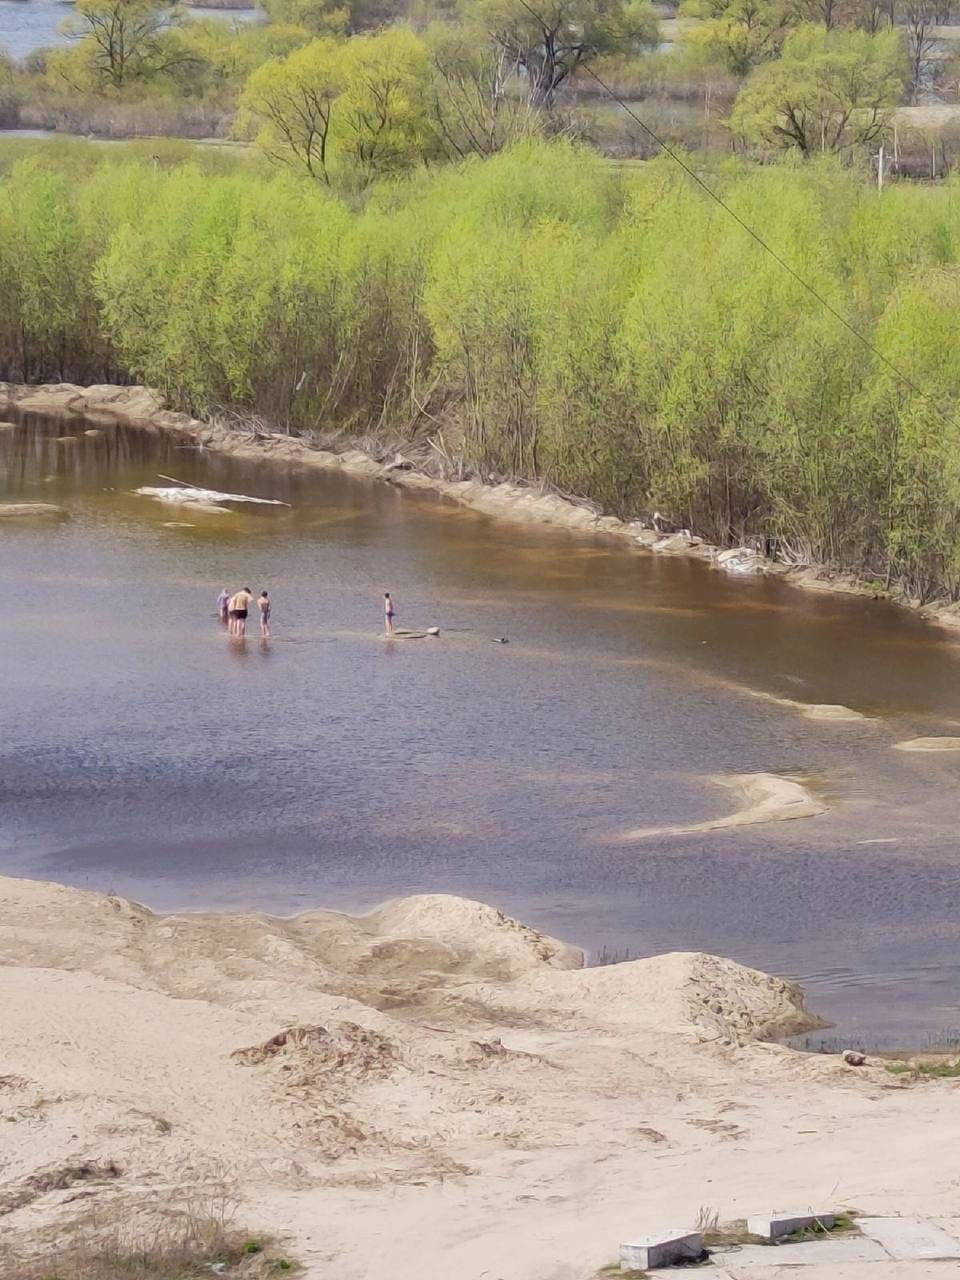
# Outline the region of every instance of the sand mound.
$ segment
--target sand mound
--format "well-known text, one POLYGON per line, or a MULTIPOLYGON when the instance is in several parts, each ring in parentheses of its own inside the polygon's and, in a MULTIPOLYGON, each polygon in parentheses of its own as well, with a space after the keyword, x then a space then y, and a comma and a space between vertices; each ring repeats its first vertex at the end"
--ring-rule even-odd
POLYGON ((579 1008, 603 1010, 605 1016, 615 1016, 625 1031, 643 1029, 650 1033, 668 1033, 742 1043, 780 1038, 824 1025, 806 1009, 802 990, 796 985, 729 960, 697 952, 677 953, 589 968, 571 974, 557 975, 545 972, 531 976, 524 988, 542 1009, 544 1001, 573 1000, 579 1008))
POLYGON ((440 894, 414 896, 388 903, 366 919, 381 932, 430 940, 461 951, 465 944, 475 954, 478 948, 484 953, 481 964, 484 969, 495 968, 502 976, 513 975, 544 965, 561 969, 580 968, 583 963, 583 954, 580 949, 542 934, 487 904, 440 894))
POLYGON ((651 837, 712 831, 763 823, 819 816, 827 811, 827 806, 814 796, 808 788, 795 779, 773 774, 714 775, 710 780, 739 794, 743 802, 743 807, 724 817, 687 825, 641 828, 625 832, 613 838, 613 843, 629 843, 651 837))
POLYGON ((690 1003, 690 1017, 695 1023, 728 1039, 747 1040, 772 1040, 794 1035, 827 1024, 807 1011, 803 991, 798 985, 741 965, 727 959, 699 953, 690 958, 687 992, 690 1003))
POLYGON ((85 968, 88 972, 179 997, 242 1002, 274 992, 283 1000, 292 981, 308 992, 334 993, 375 1008, 426 1008, 440 1000, 441 977, 507 981, 542 966, 569 968, 582 965, 582 951, 512 920, 488 905, 446 895, 423 895, 390 903, 365 917, 317 909, 286 920, 262 915, 198 914, 162 917, 122 899, 31 881, 0 880, 0 963, 58 968, 85 968))
POLYGON ((286 1071, 292 1062, 313 1072, 340 1081, 347 1077, 365 1079, 388 1076, 400 1062, 397 1044, 385 1036, 351 1022, 342 1022, 332 1029, 317 1025, 292 1027, 280 1032, 261 1044, 236 1050, 231 1055, 232 1059, 247 1067, 279 1062, 286 1071))
POLYGON ((945 737, 921 737, 894 744, 894 749, 909 752, 947 752, 960 750, 960 737, 945 737))

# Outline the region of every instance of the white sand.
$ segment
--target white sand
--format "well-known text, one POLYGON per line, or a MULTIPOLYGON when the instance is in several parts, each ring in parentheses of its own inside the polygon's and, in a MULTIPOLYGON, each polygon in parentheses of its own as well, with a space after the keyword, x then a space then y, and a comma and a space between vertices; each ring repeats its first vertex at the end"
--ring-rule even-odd
POLYGON ((259 916, 157 917, 122 900, 36 882, 0 880, 0 1078, 0 1207, 6 1256, 40 1250, 77 1220, 137 1222, 226 1178, 239 1191, 246 1226, 283 1233, 316 1280, 491 1280, 558 1280, 592 1276, 629 1235, 670 1222, 689 1222, 704 1204, 728 1216, 814 1202, 882 1212, 954 1212, 955 1134, 960 1096, 949 1084, 904 1088, 878 1068, 849 1069, 834 1058, 806 1057, 754 1038, 809 1025, 794 988, 728 961, 687 953, 581 971, 579 953, 476 903, 440 896, 407 899, 360 919, 317 910, 288 921, 259 916), (85 1162, 115 1163, 118 1175, 59 1190, 30 1189, 32 1175, 85 1162))
POLYGON ((895 744, 894 749, 907 752, 948 752, 960 750, 960 737, 948 737, 921 737, 895 744))

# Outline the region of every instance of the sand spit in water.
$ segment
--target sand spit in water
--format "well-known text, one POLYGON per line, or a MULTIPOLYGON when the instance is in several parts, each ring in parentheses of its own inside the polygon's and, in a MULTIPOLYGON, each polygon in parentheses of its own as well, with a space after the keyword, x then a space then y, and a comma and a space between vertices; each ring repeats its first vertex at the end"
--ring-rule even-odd
POLYGON ((159 916, 119 898, 30 881, 0 880, 0 1005, 4 1012, 0 1109, 4 1161, 0 1190, 5 1257, 35 1254, 68 1235, 73 1221, 138 1224, 226 1179, 241 1201, 237 1216, 253 1231, 279 1231, 314 1280, 419 1280, 435 1277, 584 1280, 615 1255, 618 1242, 644 1227, 692 1220, 703 1203, 732 1218, 771 1203, 852 1202, 874 1212, 949 1213, 960 1095, 948 1088, 902 1089, 877 1067, 851 1070, 834 1057, 803 1055, 764 1040, 815 1026, 796 987, 728 960, 687 952, 584 970, 580 952, 479 903, 436 894, 401 900, 361 918, 315 910, 285 921, 262 915, 159 916), (80 1167, 112 1170, 77 1191, 65 1174, 80 1167), (896 1146, 896 1169, 884 1157, 896 1146))
POLYGON ((907 752, 931 752, 929 753, 960 751, 960 737, 942 736, 944 737, 921 737, 894 744, 894 749, 907 752))
POLYGON ((806 703, 799 700, 776 695, 766 691, 755 689, 735 682, 716 679, 715 682, 732 691, 751 698, 789 709, 807 719, 843 723, 863 722, 869 718, 862 713, 841 704, 824 704, 806 703))
POLYGON ((707 780, 737 792, 744 806, 728 816, 687 825, 641 828, 625 832, 612 838, 611 843, 630 843, 655 836, 680 835, 819 816, 828 811, 826 806, 806 786, 794 779, 776 774, 760 773, 756 774, 714 775, 707 780))
POLYGON ((8 518, 13 519, 48 518, 61 519, 66 518, 67 514, 62 508, 54 504, 42 503, 8 503, 0 503, 0 519, 8 518))

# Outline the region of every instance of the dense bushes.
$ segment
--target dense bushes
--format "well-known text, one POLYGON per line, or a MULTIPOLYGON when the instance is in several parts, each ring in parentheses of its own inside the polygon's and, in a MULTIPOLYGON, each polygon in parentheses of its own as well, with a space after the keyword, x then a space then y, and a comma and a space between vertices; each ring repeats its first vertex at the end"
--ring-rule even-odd
POLYGON ((430 435, 481 472, 543 477, 625 513, 653 504, 718 541, 769 533, 803 554, 901 581, 915 592, 960 591, 960 443, 955 405, 960 379, 960 184, 876 191, 829 162, 725 170, 716 178, 726 199, 905 376, 896 375, 666 159, 625 175, 566 143, 527 142, 492 158, 373 187, 363 205, 347 202, 314 183, 233 164, 233 172, 134 161, 86 150, 71 169, 60 155, 56 174, 38 156, 9 170, 0 185, 0 374, 13 379, 124 377, 155 383, 202 412, 228 403, 295 426, 430 435))

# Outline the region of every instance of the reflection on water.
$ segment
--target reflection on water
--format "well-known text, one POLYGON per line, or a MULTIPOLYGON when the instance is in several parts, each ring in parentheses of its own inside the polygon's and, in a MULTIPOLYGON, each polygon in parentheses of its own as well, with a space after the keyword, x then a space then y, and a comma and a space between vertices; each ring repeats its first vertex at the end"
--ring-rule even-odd
POLYGON ((960 761, 890 750, 897 740, 948 730, 960 716, 955 646, 949 635, 879 602, 802 595, 775 581, 732 581, 698 563, 654 558, 614 543, 503 523, 380 483, 309 471, 274 472, 133 431, 36 422, 0 434, 0 494, 8 499, 62 503, 71 518, 60 523, 0 522, 3 659, 0 663, 0 870, 126 893, 160 909, 215 905, 292 912, 311 902, 357 910, 399 893, 444 890, 479 897, 589 948, 637 954, 701 947, 807 981, 813 1006, 837 1020, 843 1033, 906 1042, 960 1022, 957 1000, 960 868, 953 795, 960 761), (812 776, 832 807, 823 818, 649 840, 641 847, 611 847, 602 837, 620 829, 688 825, 727 813, 731 801, 705 779, 753 770, 812 776), (291 504, 181 513, 133 491, 161 474, 220 491, 280 499, 291 504), (219 589, 270 589, 274 638, 262 643, 253 617, 245 642, 229 641, 213 614, 219 589), (382 591, 395 594, 401 627, 441 627, 440 640, 383 642, 382 591), (796 703, 842 703, 875 718, 867 722, 825 723, 797 715, 796 703))

